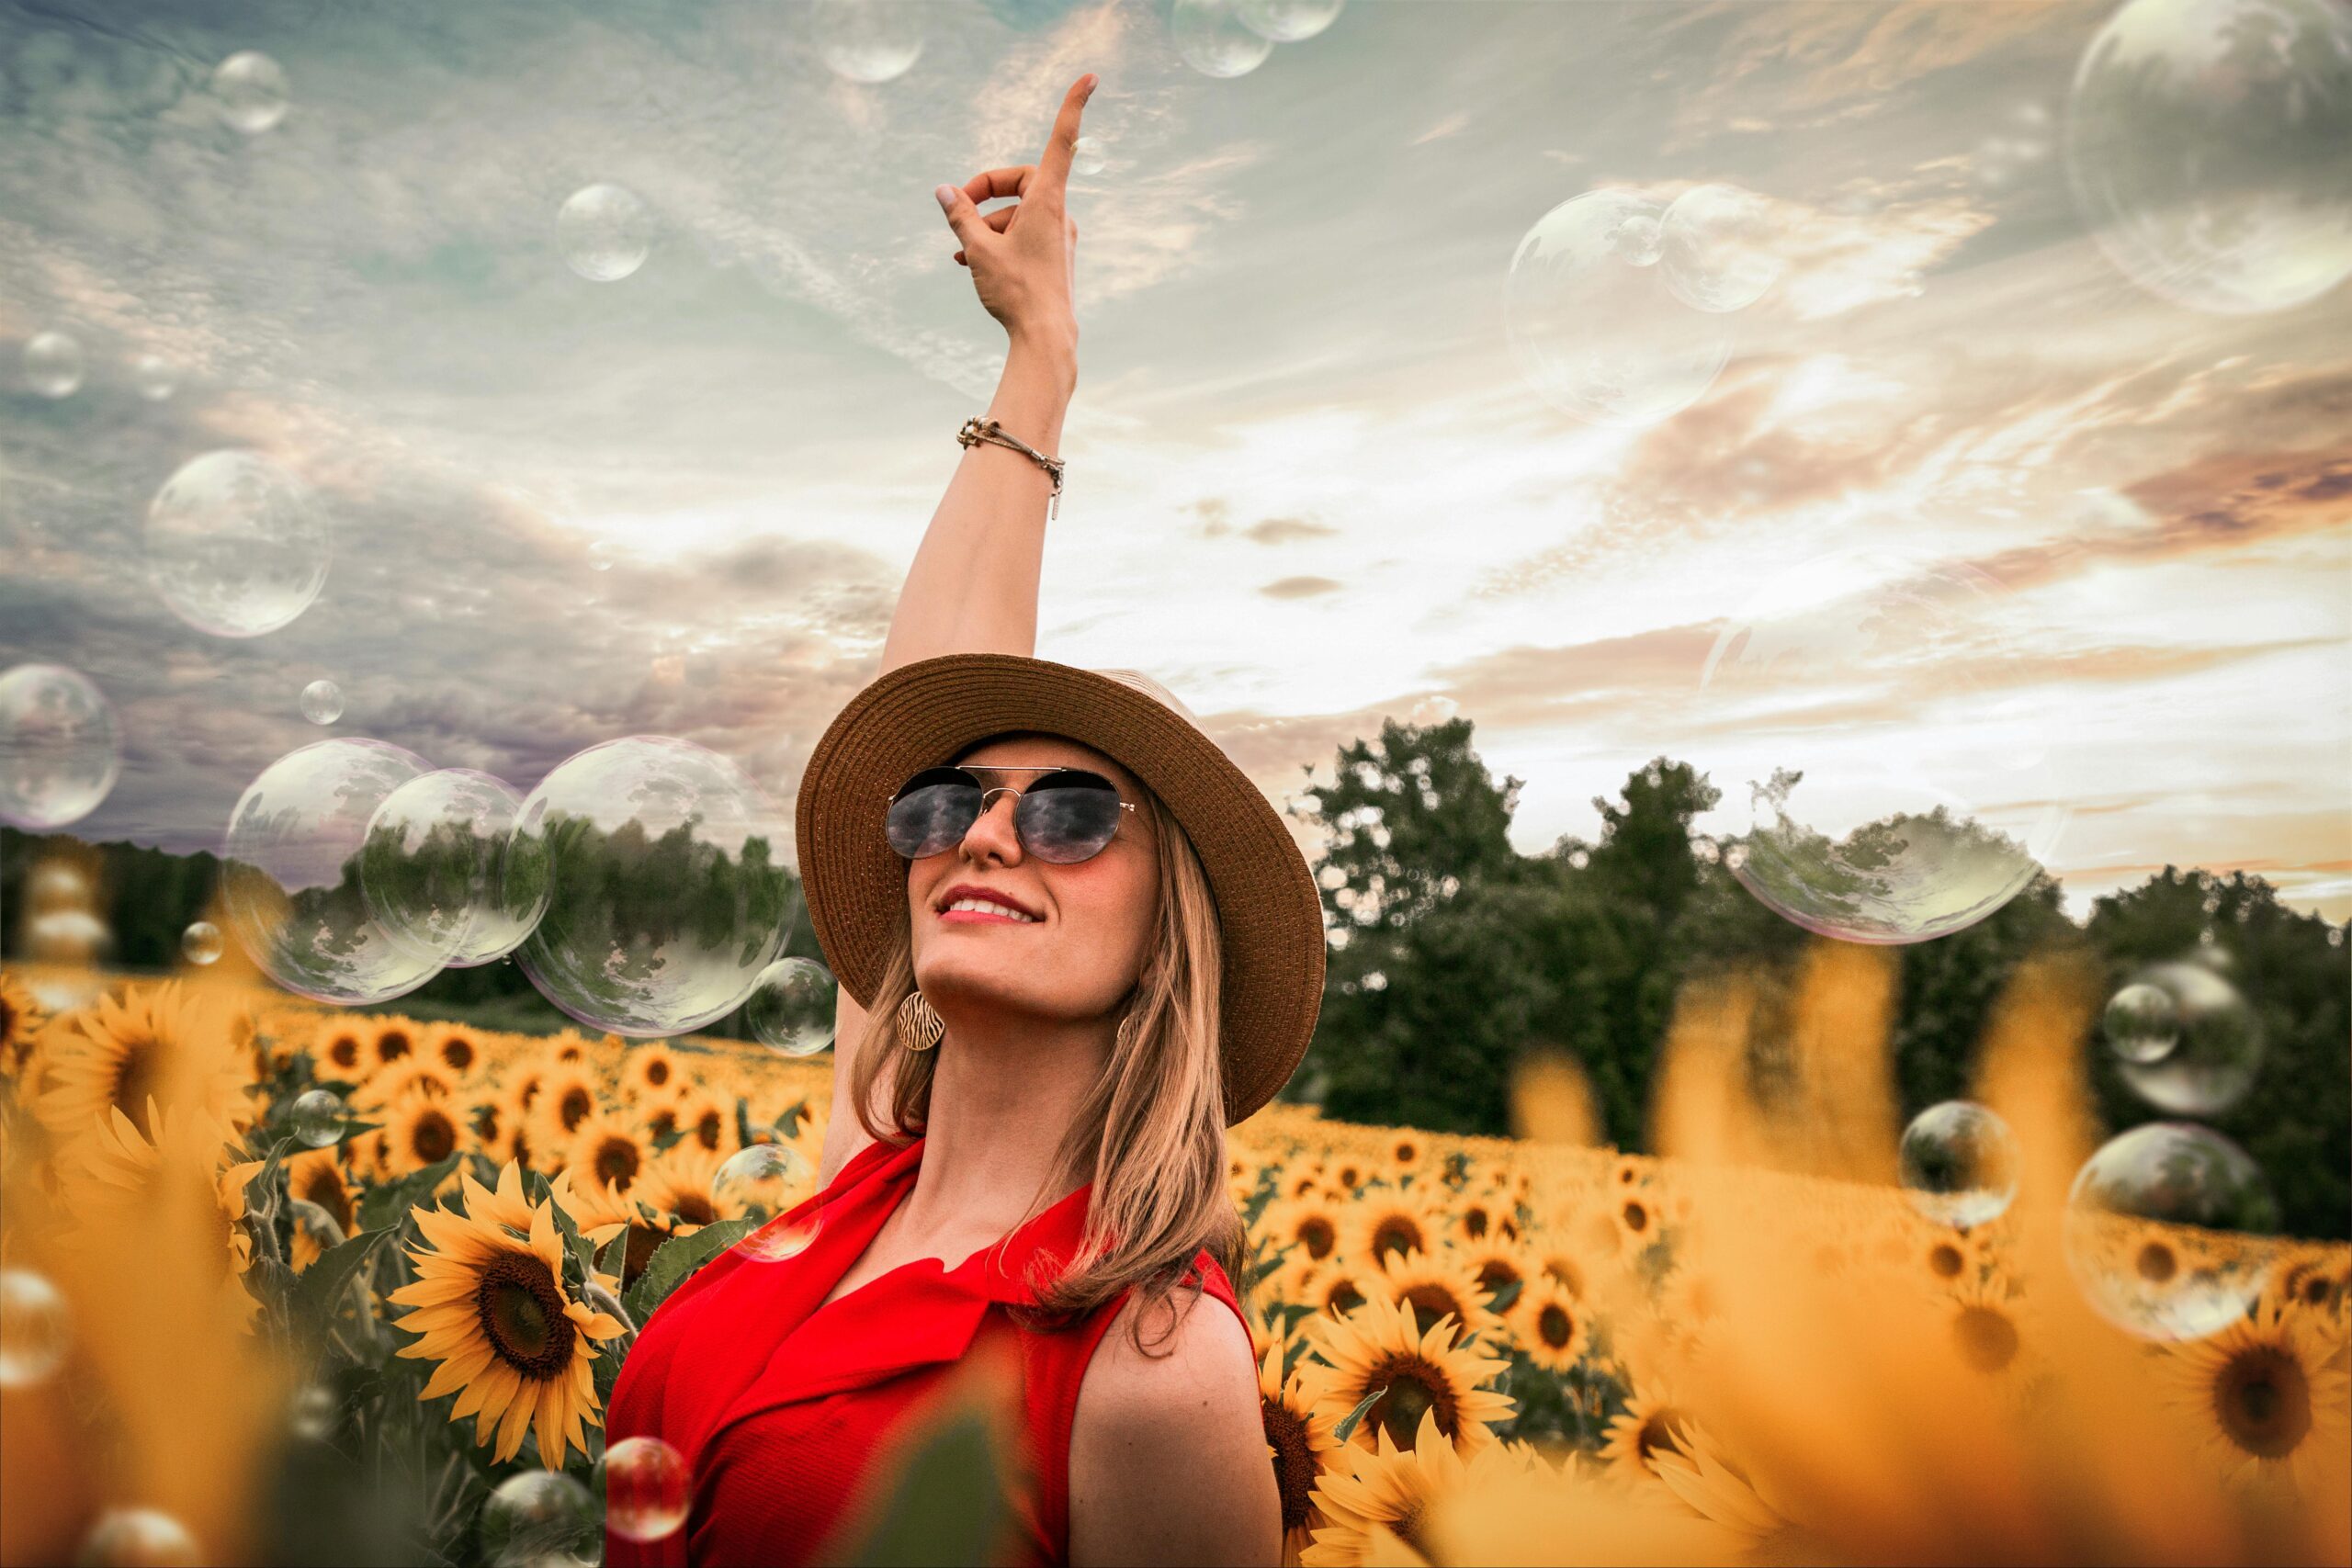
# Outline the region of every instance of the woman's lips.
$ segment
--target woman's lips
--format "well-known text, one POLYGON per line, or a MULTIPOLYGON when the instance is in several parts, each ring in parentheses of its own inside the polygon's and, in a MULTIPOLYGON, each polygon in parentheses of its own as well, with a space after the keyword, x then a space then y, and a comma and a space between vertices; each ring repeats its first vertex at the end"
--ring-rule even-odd
POLYGON ((996 923, 1012 925, 1023 925, 1036 922, 986 911, 949 909, 940 913, 938 918, 943 922, 966 923, 996 923))

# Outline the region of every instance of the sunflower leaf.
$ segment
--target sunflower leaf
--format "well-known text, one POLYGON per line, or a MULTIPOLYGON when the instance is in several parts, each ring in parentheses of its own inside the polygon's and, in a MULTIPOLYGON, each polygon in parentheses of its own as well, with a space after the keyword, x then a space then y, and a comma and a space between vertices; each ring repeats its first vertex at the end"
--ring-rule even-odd
POLYGON ((561 1203, 550 1203, 554 1223, 571 1257, 580 1265, 582 1285, 592 1277, 595 1268, 595 1258, 593 1247, 581 1232, 575 1220, 561 1203))
POLYGON ((337 1316, 348 1285, 384 1242, 397 1233, 396 1225, 361 1233, 325 1250, 301 1273, 293 1289, 290 1315, 298 1332, 322 1336, 337 1316))
POLYGON ((665 1152, 684 1139, 688 1129, 674 1127, 665 1132, 654 1134, 650 1140, 652 1150, 657 1153, 665 1152))
POLYGON ((655 1249, 635 1285, 627 1292, 623 1303, 641 1330, 656 1308, 698 1268, 763 1223, 750 1216, 704 1225, 691 1235, 669 1239, 655 1249))
POLYGON ((1336 1424, 1333 1434, 1343 1442, 1351 1438, 1355 1429, 1374 1404, 1389 1392, 1388 1385, 1384 1384, 1369 1393, 1359 1404, 1336 1424))
POLYGON ((399 1179, 369 1190, 361 1201, 359 1214, 360 1229, 364 1232, 396 1226, 418 1205, 429 1202, 435 1190, 456 1168, 462 1156, 453 1155, 445 1159, 413 1172, 399 1179))
POLYGON ((596 1266, 600 1271, 617 1279, 624 1278, 628 1246, 630 1231, 625 1224, 605 1246, 596 1266))
POLYGON ((1524 1280, 1512 1280, 1497 1290, 1487 1303, 1489 1309, 1498 1314, 1508 1312, 1523 1292, 1525 1286, 1524 1280))

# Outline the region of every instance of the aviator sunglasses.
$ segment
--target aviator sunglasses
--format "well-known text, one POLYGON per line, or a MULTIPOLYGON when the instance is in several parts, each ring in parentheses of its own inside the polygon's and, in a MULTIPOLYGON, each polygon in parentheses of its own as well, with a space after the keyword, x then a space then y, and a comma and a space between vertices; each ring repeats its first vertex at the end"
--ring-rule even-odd
POLYGON ((1066 864, 1083 862, 1101 852, 1117 834, 1123 814, 1137 808, 1121 798, 1113 782, 1097 773, 1069 767, 989 767, 987 773, 1027 772, 1042 775, 1023 790, 1006 784, 986 789, 974 771, 952 766, 927 769, 911 776, 892 797, 886 818, 886 835, 893 851, 910 860, 934 855, 958 845, 1000 793, 1016 795, 1012 825, 1023 852, 1048 863, 1066 864))

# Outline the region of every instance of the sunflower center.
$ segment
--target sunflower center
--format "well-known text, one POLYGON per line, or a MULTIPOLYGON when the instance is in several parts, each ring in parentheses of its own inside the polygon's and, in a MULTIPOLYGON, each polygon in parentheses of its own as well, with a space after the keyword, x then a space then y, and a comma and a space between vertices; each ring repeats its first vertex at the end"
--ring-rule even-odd
POLYGON ((579 1125, 594 1110, 594 1097, 584 1086, 574 1085, 565 1090, 559 1106, 559 1111, 563 1130, 568 1133, 576 1130, 579 1125))
POLYGON ((668 1238, 665 1233, 641 1224, 632 1222, 628 1228, 623 1265, 624 1285, 632 1282, 643 1270, 656 1248, 668 1238))
POLYGON ((1638 1236, 1645 1233, 1649 1221, 1649 1215, 1645 1205, 1636 1199, 1626 1202, 1623 1208, 1623 1222, 1627 1230, 1632 1234, 1638 1236))
POLYGON ((1373 1250, 1376 1259, 1384 1262, 1392 1255, 1422 1248, 1423 1238, 1419 1226, 1406 1215, 1393 1215, 1380 1221, 1373 1232, 1373 1250))
POLYGON ((146 1102, 162 1084, 162 1053, 156 1042, 149 1038, 133 1038, 125 1042, 125 1053, 116 1067, 112 1101, 151 1141, 157 1135, 147 1121, 146 1102))
POLYGON ((669 1082, 671 1075, 669 1064, 658 1059, 648 1064, 644 1075, 646 1083, 650 1087, 659 1088, 669 1082))
POLYGON ((359 1059, 360 1043, 356 1035, 345 1033, 335 1037, 327 1050, 328 1059, 338 1067, 347 1069, 355 1068, 359 1059))
POLYGON ((2020 1341, 2015 1326, 2007 1314, 1986 1306, 1973 1304, 1963 1308, 1953 1321, 1953 1332, 1963 1359, 1977 1371, 1988 1373, 1998 1372, 2009 1365, 2018 1352, 2020 1341))
POLYGON ((1634 1440, 1635 1457, 1642 1467, 1655 1472, 1654 1454, 1661 1450, 1679 1455, 1684 1453, 1675 1428, 1684 1420, 1681 1413, 1670 1407, 1661 1407, 1650 1415, 1637 1430, 1634 1440))
POLYGON ((1464 1211, 1464 1227, 1465 1235, 1474 1240, 1482 1238, 1487 1234, 1489 1227, 1489 1216, 1483 1206, 1474 1205, 1464 1211))
POLYGON ((1283 1527, 1285 1533, 1303 1525, 1306 1519, 1317 1471, 1306 1423, 1282 1401, 1261 1398, 1265 1437, 1275 1451, 1273 1465, 1281 1498, 1283 1527))
POLYGON ((706 1225, 716 1222, 718 1213, 706 1196, 696 1193, 684 1193, 674 1196, 671 1207, 679 1219, 688 1224, 706 1225))
POLYGON ((412 1154, 425 1164, 436 1163, 455 1151, 458 1140, 457 1129, 446 1116, 436 1110, 427 1110, 420 1113, 411 1131, 410 1145, 412 1154))
POLYGON ((328 1213, 347 1235, 353 1229, 354 1215, 348 1194, 344 1184, 331 1168, 320 1165, 308 1173, 297 1196, 315 1204, 328 1213))
POLYGON ((616 1190, 625 1191, 632 1184, 639 1167, 639 1154, 633 1140, 616 1136, 601 1140, 594 1156, 594 1168, 598 1179, 613 1185, 616 1190))
POLYGON ((476 1051, 471 1042, 461 1036, 451 1036, 443 1041, 440 1050, 440 1057, 451 1069, 462 1072, 469 1068, 475 1060, 476 1051))
POLYGON ((1416 1313, 1419 1327, 1425 1332, 1450 1313, 1460 1322, 1467 1321, 1464 1306, 1442 1284, 1424 1282, 1410 1287, 1403 1292, 1402 1303, 1416 1313))
POLYGON ((1481 1263, 1477 1271, 1477 1278, 1481 1290, 1490 1294, 1522 1278, 1519 1270, 1505 1257, 1492 1257, 1481 1263))
POLYGON ((696 1140, 706 1150, 716 1151, 719 1147, 722 1129, 720 1114, 716 1108, 706 1111, 697 1120, 694 1128, 696 1140))
POLYGON ((477 1317, 493 1353, 524 1377, 539 1382, 550 1381, 568 1368, 574 1351, 575 1326, 563 1312, 563 1300, 545 1262, 534 1254, 503 1251, 484 1265, 476 1294, 477 1317))
POLYGON ((1964 1259, 1959 1248, 1950 1243, 1938 1243, 1929 1252, 1928 1261, 1930 1270, 1940 1278, 1951 1279, 1960 1275, 1964 1264, 1964 1259))
POLYGON ((1566 1309, 1555 1303, 1545 1304, 1537 1315, 1536 1325, 1539 1339, 1553 1351, 1564 1351, 1573 1338, 1574 1324, 1566 1309))
POLYGON ((1337 1173, 1341 1186, 1351 1190, 1361 1185, 1361 1169, 1351 1165, 1343 1165, 1337 1173))
POLYGON ((1319 1260, 1329 1256, 1336 1243, 1336 1230, 1329 1219, 1321 1215, 1311 1215, 1301 1221, 1296 1231, 1296 1239, 1307 1248, 1310 1258, 1319 1260))
POLYGON ((2135 1267, 2140 1278, 2150 1283, 2160 1284, 2169 1281, 2177 1271, 2177 1260, 2170 1247, 2165 1243, 2151 1241, 2143 1247, 2136 1258, 2135 1267))
POLYGON ((2261 1459, 2282 1459, 2294 1451, 2312 1427, 2310 1382, 2298 1359, 2273 1346, 2260 1346, 2233 1355, 2216 1376, 2213 1391, 2214 1410, 2224 1431, 2240 1449, 2261 1459))
POLYGON ((1444 1373, 1419 1357, 1395 1357, 1374 1370, 1366 1381, 1371 1386, 1385 1382, 1388 1391, 1374 1403, 1365 1418, 1367 1424, 1385 1430, 1400 1450, 1411 1450, 1423 1413, 1434 1412, 1436 1428, 1450 1440, 1458 1438, 1459 1410, 1444 1373))
POLYGON ((383 1031, 377 1038, 377 1051, 379 1061, 386 1063, 410 1055, 413 1043, 405 1031, 395 1028, 383 1031))
POLYGON ((1327 1292, 1325 1305, 1327 1312, 1342 1316, 1363 1305, 1365 1299, 1350 1280, 1343 1278, 1334 1280, 1327 1292))

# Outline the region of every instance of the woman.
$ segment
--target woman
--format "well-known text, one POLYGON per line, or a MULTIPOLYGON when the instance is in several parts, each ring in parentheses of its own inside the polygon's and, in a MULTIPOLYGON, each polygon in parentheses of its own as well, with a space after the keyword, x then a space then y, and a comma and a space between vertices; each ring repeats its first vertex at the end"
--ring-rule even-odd
POLYGON ((1303 1055, 1319 1002, 1324 953, 1319 900, 1305 861, 1273 808, 1173 701, 1140 677, 1079 670, 1033 658, 1042 535, 1061 476, 1053 453, 1076 377, 1070 222, 1063 194, 1091 73, 1072 86, 1038 164, 990 171, 938 194, 984 308, 1008 329, 1011 350, 987 431, 974 434, 910 570, 876 680, 851 701, 813 750, 797 802, 797 840, 813 927, 840 983, 832 1106, 815 1197, 753 1238, 792 1237, 781 1261, 740 1246, 701 1269, 645 1325, 612 1393, 607 1438, 659 1435, 688 1459, 694 1499, 684 1529, 650 1545, 608 1537, 607 1563, 801 1562, 854 1552, 915 1433, 988 1369, 1001 1369, 1012 1508, 999 1559, 1033 1562, 1278 1563, 1283 1508, 1265 1441, 1250 1337, 1234 1292, 1243 1239, 1227 1186, 1225 1128, 1271 1099, 1303 1055), (1008 195, 1020 204, 983 216, 974 203, 1008 195))

